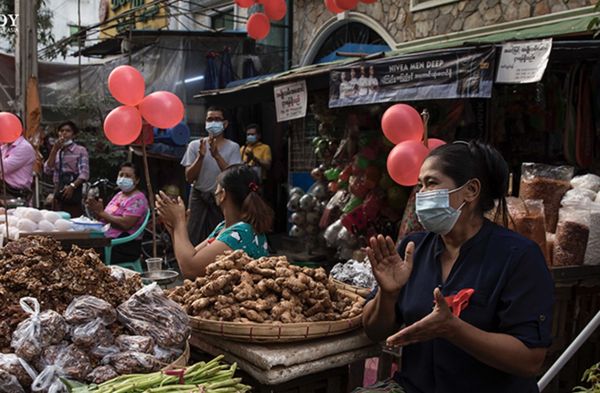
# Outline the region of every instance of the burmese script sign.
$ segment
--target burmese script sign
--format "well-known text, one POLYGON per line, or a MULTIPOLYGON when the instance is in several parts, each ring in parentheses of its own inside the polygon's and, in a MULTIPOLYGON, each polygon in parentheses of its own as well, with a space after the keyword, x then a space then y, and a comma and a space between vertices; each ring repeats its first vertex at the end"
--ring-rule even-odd
POLYGON ((542 78, 547 66, 552 47, 552 38, 539 41, 519 42, 506 43, 502 47, 496 82, 501 83, 532 83, 539 82, 542 78))
POLYGON ((277 122, 281 122, 294 119, 302 118, 306 116, 307 108, 307 93, 306 80, 301 80, 303 81, 274 86, 275 107, 276 105, 277 122))
POLYGON ((330 74, 330 92, 329 107, 339 107, 364 104, 434 99, 473 98, 491 98, 495 60, 495 50, 493 46, 481 48, 471 48, 448 51, 439 51, 414 55, 408 55, 390 59, 372 61, 333 70, 330 74))

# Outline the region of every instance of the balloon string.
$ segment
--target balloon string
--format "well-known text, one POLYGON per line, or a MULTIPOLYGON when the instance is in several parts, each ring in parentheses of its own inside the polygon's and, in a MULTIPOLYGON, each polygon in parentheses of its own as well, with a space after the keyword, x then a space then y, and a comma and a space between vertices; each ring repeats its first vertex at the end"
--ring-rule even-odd
POLYGON ((3 194, 4 206, 4 210, 6 229, 6 241, 8 241, 9 235, 9 229, 8 210, 7 195, 5 175, 3 162, 4 160, 3 154, 0 154, 0 167, 2 174, 2 182, 3 194))
POLYGON ((430 115, 429 114, 428 110, 426 108, 422 110, 421 116, 423 121, 424 131, 423 141, 424 145, 428 148, 428 123, 430 115))

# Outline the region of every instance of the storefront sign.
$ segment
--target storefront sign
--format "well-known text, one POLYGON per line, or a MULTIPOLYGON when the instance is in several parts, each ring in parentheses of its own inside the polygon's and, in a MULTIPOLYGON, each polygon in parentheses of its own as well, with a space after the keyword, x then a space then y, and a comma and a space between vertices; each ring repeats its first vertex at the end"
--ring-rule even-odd
POLYGON ((152 0, 110 0, 110 4, 105 0, 100 0, 99 17, 100 23, 109 20, 113 22, 107 24, 112 27, 101 30, 100 35, 101 39, 112 38, 119 34, 131 30, 158 30, 168 26, 168 18, 165 4, 157 3, 152 0), (133 12, 129 11, 136 10, 133 12))
POLYGON ((496 78, 496 82, 501 83, 532 83, 539 82, 542 78, 548 63, 548 61, 552 46, 552 38, 539 41, 519 42, 507 43, 503 45, 499 62, 498 73, 496 78))
POLYGON ((294 119, 302 118, 306 116, 307 108, 307 92, 306 81, 301 81, 282 85, 274 86, 274 94, 277 117, 277 121, 281 122, 294 119))
POLYGON ((329 107, 338 107, 376 103, 436 99, 467 98, 491 98, 494 71, 495 53, 494 46, 484 48, 459 50, 404 56, 398 59, 367 62, 357 66, 336 69, 330 73, 330 94, 329 107))

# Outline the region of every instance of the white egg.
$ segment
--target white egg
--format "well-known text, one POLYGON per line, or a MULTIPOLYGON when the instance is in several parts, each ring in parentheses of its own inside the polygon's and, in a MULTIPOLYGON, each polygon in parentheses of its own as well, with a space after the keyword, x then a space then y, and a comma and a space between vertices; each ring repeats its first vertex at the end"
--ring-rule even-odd
POLYGON ((62 217, 57 213, 52 211, 43 212, 44 220, 54 223, 62 217))
POLYGON ((17 225, 17 229, 18 228, 20 232, 34 232, 37 228, 37 224, 31 220, 26 218, 22 218, 18 221, 17 225))
POLYGON ((54 224, 47 220, 41 220, 38 224, 38 229, 42 232, 51 232, 55 230, 55 228, 54 224))
POLYGON ((8 220, 9 226, 11 226, 16 227, 19 221, 19 217, 15 216, 8 216, 8 220))
POLYGON ((64 219, 57 219, 54 224, 57 230, 62 231, 67 231, 71 229, 72 225, 73 224, 69 221, 64 219))
POLYGON ((17 217, 21 218, 28 209, 27 207, 17 207, 14 211, 15 212, 13 214, 17 217))
POLYGON ((26 218, 36 223, 40 222, 44 217, 42 213, 39 210, 35 209, 31 209, 23 214, 22 218, 26 218))

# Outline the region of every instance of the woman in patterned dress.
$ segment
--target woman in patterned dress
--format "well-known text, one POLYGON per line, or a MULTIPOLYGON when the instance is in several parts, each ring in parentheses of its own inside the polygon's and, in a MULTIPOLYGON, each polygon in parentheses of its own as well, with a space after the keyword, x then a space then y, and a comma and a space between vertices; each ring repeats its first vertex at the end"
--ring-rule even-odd
POLYGON ((181 271, 185 278, 194 279, 205 274, 205 268, 225 251, 242 250, 253 258, 257 258, 268 255, 268 245, 265 233, 271 229, 274 213, 259 194, 259 180, 255 171, 245 165, 232 165, 219 175, 215 192, 216 203, 222 210, 225 220, 219 224, 207 238, 194 248, 187 233, 185 207, 181 198, 173 200, 162 192, 156 196, 156 207, 161 220, 170 230, 175 254, 181 271))

